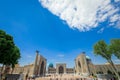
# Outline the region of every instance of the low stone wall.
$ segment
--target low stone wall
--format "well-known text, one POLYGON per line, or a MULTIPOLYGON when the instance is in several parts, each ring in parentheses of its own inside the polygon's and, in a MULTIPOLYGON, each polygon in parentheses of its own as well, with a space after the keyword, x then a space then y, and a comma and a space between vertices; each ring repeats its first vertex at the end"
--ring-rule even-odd
POLYGON ((104 80, 104 79, 109 80, 114 80, 114 76, 109 74, 97 74, 97 78, 99 79, 103 79, 104 80))
POLYGON ((23 80, 23 75, 21 74, 7 74, 5 78, 5 80, 23 80))

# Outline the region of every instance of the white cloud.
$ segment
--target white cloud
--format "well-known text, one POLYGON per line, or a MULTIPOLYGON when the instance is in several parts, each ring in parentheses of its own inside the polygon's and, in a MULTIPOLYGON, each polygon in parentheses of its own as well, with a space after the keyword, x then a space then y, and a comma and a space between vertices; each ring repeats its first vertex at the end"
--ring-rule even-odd
POLYGON ((103 33, 104 29, 105 28, 101 28, 98 32, 97 30, 97 33, 103 33))
POLYGON ((32 56, 31 55, 27 55, 28 58, 32 58, 32 56))
POLYGON ((111 18, 110 16, 110 22, 115 22, 120 19, 120 17, 117 13, 115 16, 114 14, 111 18))
POLYGON ((119 2, 120 0, 114 0, 115 2, 119 2))
POLYGON ((61 54, 60 54, 56 56, 63 58, 65 55, 61 54))
MULTIPOLYGON (((111 16, 119 15, 116 17, 120 17, 120 14, 116 13, 119 11, 119 7, 113 7, 115 6, 111 4, 111 0, 39 0, 43 7, 46 8, 55 15, 58 16, 68 24, 70 28, 76 28, 80 30, 81 31, 88 31, 92 29, 92 28, 96 28, 99 24, 101 22, 103 22, 107 20, 107 19, 112 20, 112 22, 119 20, 119 19, 114 17, 113 21, 112 19, 113 17, 111 16)), ((118 1, 120 0, 116 0, 114 1, 118 1)))
POLYGON ((117 59, 113 61, 117 64, 120 63, 120 60, 118 59, 117 59))
POLYGON ((116 28, 120 29, 120 21, 118 21, 116 27, 116 28))

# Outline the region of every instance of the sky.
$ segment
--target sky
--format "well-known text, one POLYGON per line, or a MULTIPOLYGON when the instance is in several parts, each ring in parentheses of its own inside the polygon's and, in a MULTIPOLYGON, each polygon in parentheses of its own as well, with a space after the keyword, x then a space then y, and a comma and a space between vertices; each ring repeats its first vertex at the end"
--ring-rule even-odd
MULTIPOLYGON (((21 58, 19 61, 20 65, 27 65, 33 63, 35 59, 36 54, 36 50, 38 50, 40 54, 46 58, 47 60, 47 65, 52 62, 55 66, 56 63, 66 63, 68 67, 74 67, 74 60, 80 53, 85 52, 87 56, 89 56, 94 64, 102 64, 106 63, 106 60, 99 56, 95 56, 93 52, 93 46, 97 41, 101 40, 105 40, 107 44, 109 44, 111 39, 116 38, 120 38, 120 0, 0 0, 0 29, 13 36, 15 44, 19 47, 21 54, 21 58)), ((115 63, 120 63, 120 59, 119 61, 114 55, 112 58, 115 63)))

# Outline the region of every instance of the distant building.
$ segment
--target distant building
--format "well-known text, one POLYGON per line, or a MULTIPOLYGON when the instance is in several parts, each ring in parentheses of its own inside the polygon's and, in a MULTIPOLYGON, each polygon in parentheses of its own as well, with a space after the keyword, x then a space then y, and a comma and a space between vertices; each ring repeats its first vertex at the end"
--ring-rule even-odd
MULTIPOLYGON (((113 73, 113 71, 111 65, 109 63, 105 64, 96 65, 92 63, 91 59, 88 55, 87 57, 86 54, 84 52, 78 55, 75 59, 75 67, 73 68, 67 68, 65 63, 60 63, 56 64, 56 67, 53 67, 55 66, 51 63, 49 64, 48 69, 46 72, 46 67, 47 61, 41 54, 40 56, 38 51, 36 51, 36 55, 35 62, 33 64, 22 66, 24 67, 19 66, 19 64, 16 64, 12 74, 18 74, 23 73, 24 75, 24 77, 30 77, 41 76, 45 76, 46 73, 51 74, 72 74, 83 75, 87 76, 89 75, 102 73, 103 74, 107 74, 109 72, 113 73)), ((120 64, 115 64, 115 66, 118 72, 120 72, 120 64)), ((11 71, 10 74, 12 71, 11 69, 11 71)))
POLYGON ((46 65, 47 61, 41 54, 40 56, 38 51, 36 51, 36 58, 34 63, 29 65, 26 65, 22 67, 17 64, 14 69, 12 74, 18 74, 23 73, 25 78, 27 75, 29 77, 42 76, 44 76, 46 72, 46 65))
POLYGON ((65 63, 58 63, 57 65, 56 63, 56 68, 54 67, 49 66, 48 69, 48 74, 74 74, 74 68, 67 68, 65 63))
MULTIPOLYGON (((105 64, 100 64, 96 65, 98 64, 93 64, 91 60, 88 56, 86 56, 84 52, 82 53, 76 57, 75 62, 75 73, 81 75, 85 75, 98 74, 107 74, 109 72, 113 73, 114 72, 110 64, 109 63, 105 64)), ((120 64, 115 64, 115 66, 118 72, 120 72, 120 64)))

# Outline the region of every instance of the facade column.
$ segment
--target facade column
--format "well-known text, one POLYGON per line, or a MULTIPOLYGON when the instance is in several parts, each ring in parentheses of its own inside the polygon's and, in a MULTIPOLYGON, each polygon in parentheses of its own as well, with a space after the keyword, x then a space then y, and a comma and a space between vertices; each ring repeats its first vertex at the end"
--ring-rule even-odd
POLYGON ((66 74, 66 65, 62 66, 64 67, 64 74, 66 74))
POLYGON ((56 64, 56 73, 57 75, 59 71, 58 68, 59 66, 56 64))
POLYGON ((89 69, 87 62, 85 54, 84 53, 84 57, 86 68, 86 73, 90 74, 89 73, 89 71, 88 67, 89 69))
POLYGON ((43 76, 45 76, 46 72, 46 58, 44 62, 44 67, 43 76))
POLYGON ((36 75, 36 71, 38 58, 39 54, 39 51, 36 51, 36 56, 35 60, 34 65, 33 75, 36 75))

